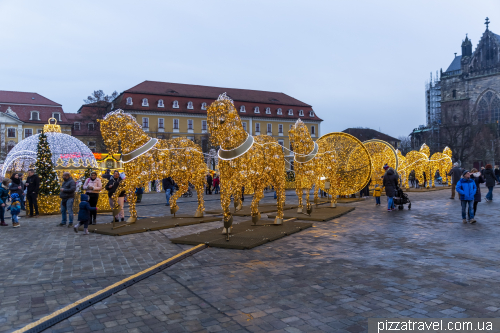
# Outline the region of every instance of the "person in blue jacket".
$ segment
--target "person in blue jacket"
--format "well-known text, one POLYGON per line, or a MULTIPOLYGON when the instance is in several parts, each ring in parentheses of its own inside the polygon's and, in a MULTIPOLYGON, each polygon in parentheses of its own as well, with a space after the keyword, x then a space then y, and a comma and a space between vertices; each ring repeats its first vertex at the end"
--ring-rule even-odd
POLYGON ((464 170, 462 174, 462 178, 460 179, 456 185, 456 190, 459 194, 459 197, 461 201, 462 209, 462 213, 463 223, 467 223, 467 219, 466 210, 468 204, 468 213, 469 221, 471 224, 475 223, 473 207, 474 199, 477 189, 475 181, 470 178, 470 173, 468 170, 464 170))
POLYGON ((78 233, 78 228, 80 224, 84 224, 84 235, 88 235, 89 234, 88 230, 88 226, 90 218, 90 212, 97 212, 97 208, 95 207, 91 207, 88 201, 89 201, 89 196, 85 194, 81 194, 81 201, 79 205, 78 219, 79 223, 74 226, 74 229, 75 233, 78 233))

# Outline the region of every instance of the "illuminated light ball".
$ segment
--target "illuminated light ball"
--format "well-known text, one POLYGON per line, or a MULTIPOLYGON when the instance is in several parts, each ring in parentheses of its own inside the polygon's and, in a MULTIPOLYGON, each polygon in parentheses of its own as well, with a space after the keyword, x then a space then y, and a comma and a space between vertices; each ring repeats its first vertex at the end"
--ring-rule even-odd
POLYGON ((367 140, 368 141, 363 142, 370 155, 372 165, 371 186, 379 185, 382 186, 383 184, 382 178, 385 173, 384 166, 386 164, 391 167, 397 172, 398 168, 398 155, 396 151, 392 145, 387 142, 377 139, 367 140))

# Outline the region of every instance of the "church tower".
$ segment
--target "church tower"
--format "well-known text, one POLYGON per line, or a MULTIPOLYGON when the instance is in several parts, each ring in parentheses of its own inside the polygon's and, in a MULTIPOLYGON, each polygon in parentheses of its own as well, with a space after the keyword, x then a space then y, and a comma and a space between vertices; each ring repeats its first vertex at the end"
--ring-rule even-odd
POLYGON ((470 38, 469 40, 467 35, 466 33, 466 38, 462 43, 462 58, 466 57, 470 57, 472 54, 472 44, 470 38))

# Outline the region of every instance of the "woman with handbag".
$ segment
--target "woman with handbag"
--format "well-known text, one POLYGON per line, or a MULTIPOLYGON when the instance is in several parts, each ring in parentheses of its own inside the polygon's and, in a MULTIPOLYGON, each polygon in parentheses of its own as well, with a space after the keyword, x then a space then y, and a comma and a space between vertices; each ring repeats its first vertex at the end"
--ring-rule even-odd
MULTIPOLYGON (((85 182, 82 189, 86 190, 86 193, 89 197, 89 203, 91 207, 96 207, 99 199, 99 194, 102 189, 102 183, 100 178, 97 178, 97 174, 94 170, 89 177, 85 182)), ((94 211, 90 211, 90 224, 96 224, 96 219, 97 211, 93 210, 94 211)))

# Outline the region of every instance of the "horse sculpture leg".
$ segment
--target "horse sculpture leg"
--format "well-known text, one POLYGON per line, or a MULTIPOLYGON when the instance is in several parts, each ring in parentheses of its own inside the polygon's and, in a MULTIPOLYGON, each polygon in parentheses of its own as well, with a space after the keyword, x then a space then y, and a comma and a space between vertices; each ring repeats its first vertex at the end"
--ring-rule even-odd
POLYGON ((179 208, 177 204, 176 203, 178 198, 187 191, 188 187, 187 183, 189 182, 183 180, 183 183, 178 183, 179 189, 179 190, 175 192, 173 196, 171 198, 170 208, 171 214, 173 214, 175 218, 175 213, 177 212, 179 208))
POLYGON ((242 194, 242 190, 240 187, 236 192, 234 196, 234 204, 235 212, 236 212, 242 209, 242 199, 241 201, 242 194))
POLYGON ((203 180, 202 178, 200 182, 199 180, 194 183, 195 189, 197 193, 198 207, 195 213, 194 217, 199 218, 199 217, 203 217, 204 213, 204 208, 203 185, 203 180))
POLYGON ((279 225, 283 224, 284 208, 286 198, 285 193, 285 182, 280 180, 279 179, 274 185, 277 195, 277 215, 274 222, 275 225, 279 225))
POLYGON ((222 178, 220 182, 221 183, 220 196, 221 202, 221 206, 223 210, 223 219, 224 227, 221 233, 226 235, 226 240, 229 241, 229 235, 231 232, 233 218, 230 212, 231 194, 228 190, 228 185, 222 178))
POLYGON ((317 208, 320 202, 319 195, 318 193, 320 189, 319 183, 317 183, 319 182, 315 183, 314 188, 314 202, 316 205, 317 208))
POLYGON ((331 202, 330 207, 332 208, 336 208, 337 206, 336 207, 337 201, 337 193, 336 195, 335 191, 329 190, 328 193, 329 194, 331 195, 331 202))
POLYGON ((312 211, 312 206, 310 202, 310 192, 311 188, 307 188, 306 191, 306 211, 308 215, 311 215, 312 211))
POLYGON ((297 213, 302 213, 303 211, 303 201, 302 203, 303 189, 301 187, 297 186, 296 186, 295 190, 298 198, 298 204, 297 213))
POLYGON ((260 220, 261 216, 260 212, 259 211, 259 204, 260 200, 264 197, 264 189, 263 187, 261 188, 256 188, 254 192, 254 196, 251 205, 251 211, 252 221, 254 225, 260 220))
POLYGON ((118 228, 123 226, 125 225, 122 225, 115 227, 115 217, 120 213, 121 209, 119 205, 118 199, 119 195, 122 191, 126 189, 126 180, 122 180, 119 184, 116 190, 113 194, 112 196, 113 204, 112 210, 113 220, 113 227, 112 229, 118 228))

